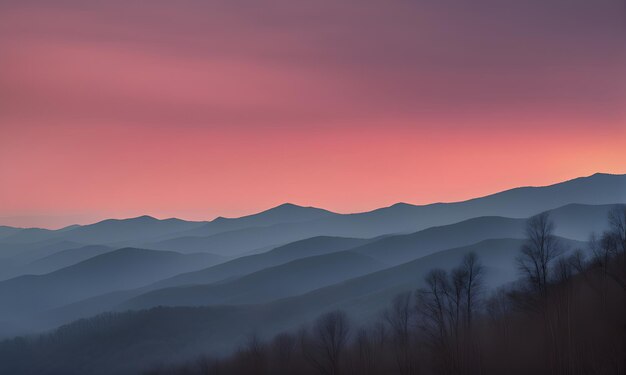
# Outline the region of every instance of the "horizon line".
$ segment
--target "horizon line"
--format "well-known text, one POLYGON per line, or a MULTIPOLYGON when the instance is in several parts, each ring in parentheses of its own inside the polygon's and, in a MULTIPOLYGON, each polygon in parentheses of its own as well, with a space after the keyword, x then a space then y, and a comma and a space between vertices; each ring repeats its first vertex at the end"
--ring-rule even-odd
MULTIPOLYGON (((290 202, 284 202, 259 211, 231 217, 218 215, 210 219, 202 219, 198 220, 190 219, 174 216, 163 216, 147 214, 143 214, 135 216, 119 217, 106 217, 93 221, 87 221, 81 224, 77 223, 55 227, 48 227, 38 226, 28 227, 16 226, 0 223, 0 227, 6 227, 18 229, 32 229, 55 230, 61 230, 79 226, 86 226, 95 224, 110 220, 120 221, 144 218, 148 218, 161 221, 170 220, 179 220, 188 222, 207 223, 220 219, 237 219, 254 215, 269 211, 285 206, 323 210, 333 214, 346 215, 366 213, 389 208, 400 205, 407 205, 417 207, 428 206, 442 204, 452 204, 466 202, 484 198, 519 189, 532 188, 540 188, 553 186, 569 182, 580 179, 584 179, 599 175, 616 176, 626 176, 626 173, 621 173, 596 172, 589 175, 570 178, 571 179, 561 180, 545 185, 532 185, 516 186, 506 189, 478 196, 460 200, 448 201, 440 201, 420 204, 399 201, 389 205, 360 211, 346 212, 341 212, 317 206, 290 202)), ((0 221, 11 218, 32 218, 81 216, 85 214, 82 214, 57 216, 53 215, 16 215, 0 217, 0 221)))

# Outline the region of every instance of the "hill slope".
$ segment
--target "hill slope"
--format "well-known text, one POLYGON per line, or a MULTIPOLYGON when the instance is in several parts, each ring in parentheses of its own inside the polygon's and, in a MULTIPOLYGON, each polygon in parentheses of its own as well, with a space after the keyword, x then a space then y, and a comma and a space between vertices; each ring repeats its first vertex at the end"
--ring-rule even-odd
POLYGON ((127 309, 142 309, 160 305, 175 306, 190 306, 220 304, 241 304, 260 303, 300 294, 322 287, 334 284, 348 279, 377 271, 384 268, 383 264, 366 256, 346 251, 333 253, 299 259, 288 263, 266 269, 229 281, 207 285, 197 285, 160 289, 138 296, 124 303, 120 308, 127 309))
POLYGON ((0 298, 3 302, 0 306, 0 319, 9 319, 18 315, 35 312, 73 302, 81 299, 115 290, 136 288, 171 275, 207 266, 220 260, 211 254, 197 254, 185 255, 173 252, 128 248, 124 248, 94 257, 74 265, 43 275, 26 275, 0 282, 0 298))
POLYGON ((43 258, 35 260, 24 267, 21 272, 25 274, 43 274, 52 272, 62 268, 67 267, 88 259, 114 250, 113 248, 102 245, 89 245, 77 248, 72 248, 56 252, 43 258))
POLYGON ((197 357, 208 352, 215 354, 230 352, 252 332, 268 337, 284 330, 297 328, 301 324, 316 318, 322 312, 338 308, 346 309, 354 323, 367 321, 376 315, 397 292, 419 287, 426 272, 435 267, 449 268, 470 251, 478 252, 488 270, 489 282, 501 283, 516 277, 515 272, 511 272, 510 263, 517 253, 522 240, 496 239, 461 248, 436 253, 422 259, 323 288, 298 296, 258 305, 194 307, 161 307, 149 310, 104 315, 88 320, 77 321, 58 330, 55 340, 42 340, 29 344, 22 344, 18 341, 5 342, 0 345, 0 356, 6 356, 10 353, 33 353, 28 357, 21 357, 10 362, 20 364, 29 363, 29 368, 64 371, 79 369, 83 372, 102 374, 113 372, 123 374, 136 373, 160 363, 171 363, 197 357), (71 352, 71 358, 61 357, 71 352), (58 347, 64 347, 63 353, 58 351, 58 347), (107 368, 97 365, 105 363, 107 368))
POLYGON ((394 233, 409 233, 435 226, 446 225, 477 217, 488 216, 498 216, 514 218, 522 218, 570 204, 598 205, 626 203, 626 175, 594 174, 596 175, 576 179, 544 187, 526 187, 513 189, 484 197, 461 202, 449 203, 441 203, 419 206, 402 203, 368 212, 343 215, 330 215, 317 219, 300 222, 279 223, 274 225, 261 227, 249 227, 208 236, 201 236, 199 231, 188 232, 183 236, 145 245, 151 248, 181 251, 206 251, 227 255, 239 255, 261 248, 289 243, 301 239, 324 235, 329 236, 368 238, 394 233))
POLYGON ((161 287, 176 286, 188 284, 206 284, 255 272, 265 268, 276 266, 296 259, 346 250, 365 244, 370 240, 351 238, 329 237, 320 236, 294 242, 274 249, 264 253, 241 257, 203 270, 182 274, 156 283, 153 287, 161 287))

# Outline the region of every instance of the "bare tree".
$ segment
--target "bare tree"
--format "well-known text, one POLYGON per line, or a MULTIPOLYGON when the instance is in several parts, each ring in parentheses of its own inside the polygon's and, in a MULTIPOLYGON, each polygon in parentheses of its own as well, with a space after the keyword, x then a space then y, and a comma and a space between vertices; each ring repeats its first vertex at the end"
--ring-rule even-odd
POLYGON ((626 206, 618 206, 609 211, 609 219, 610 231, 614 235, 618 245, 616 249, 619 253, 626 253, 626 206))
POLYGON ((391 305, 383 314, 385 320, 390 328, 392 342, 394 346, 394 353, 399 372, 402 374, 411 374, 412 368, 410 350, 411 334, 411 324, 413 320, 413 313, 411 293, 406 292, 397 295, 392 301, 391 305))
POLYGON ((462 265, 452 270, 450 284, 449 282, 450 287, 447 291, 446 295, 448 303, 448 312, 451 325, 455 338, 458 342, 461 327, 462 315, 464 312, 463 302, 465 297, 465 289, 468 277, 468 274, 462 265))
POLYGON ((421 313, 423 326, 430 334, 435 341, 441 341, 448 337, 449 328, 447 322, 448 309, 447 296, 450 290, 450 285, 448 281, 446 271, 439 269, 434 269, 429 272, 425 279, 426 287, 418 290, 418 310, 421 313))
POLYGON ((569 258, 565 259, 566 258, 559 258, 555 263, 552 269, 553 277, 554 281, 558 283, 565 283, 570 280, 573 274, 573 264, 569 258))
POLYGON ((300 336, 304 355, 320 373, 330 375, 336 375, 340 374, 340 360, 348 342, 349 330, 349 323, 347 315, 340 310, 327 313, 319 317, 315 323, 313 330, 313 337, 309 337, 306 331, 302 330, 300 336))
POLYGON ((609 226, 609 230, 605 231, 599 238, 594 234, 590 237, 589 245, 592 255, 592 264, 601 271, 601 278, 602 284, 600 288, 595 287, 594 289, 603 295, 603 304, 607 286, 607 280, 611 279, 621 287, 626 292, 626 207, 616 207, 610 211, 608 216, 609 226))
POLYGON ((455 296, 454 308, 457 309, 455 320, 456 359, 458 366, 462 367, 468 370, 476 370, 476 358, 478 355, 478 343, 475 339, 472 325, 474 316, 480 304, 483 290, 483 279, 484 269, 478 257, 473 251, 465 255, 461 263, 453 273, 453 277, 456 293, 460 292, 460 300, 455 296), (463 318, 462 327, 459 319, 463 318), (455 285, 460 283, 460 289, 455 285))
POLYGON ((586 256, 583 250, 579 248, 580 249, 576 249, 568 259, 574 272, 577 274, 583 274, 586 269, 588 265, 588 261, 586 256))
MULTIPOLYGON (((602 245, 611 255, 614 264, 610 266, 606 266, 607 275, 617 283, 622 288, 622 300, 624 305, 626 305, 626 206, 620 206, 613 209, 609 212, 609 224, 610 228, 608 232, 604 233, 602 240, 602 245)), ((626 322, 622 327, 622 368, 626 370, 626 322)))
POLYGON ((492 324, 499 332, 498 337, 502 339, 501 345, 501 349, 506 350, 508 346, 509 342, 510 322, 509 318, 513 309, 509 296, 509 292, 505 287, 501 287, 496 290, 486 302, 486 310, 492 324))
POLYGON ((266 374, 267 372, 268 361, 266 348, 264 344, 260 339, 257 334, 251 334, 243 348, 240 349, 238 353, 239 360, 238 362, 243 372, 249 374, 266 374))
POLYGON ((614 270, 607 267, 608 274, 623 290, 626 294, 626 206, 622 206, 612 209, 609 213, 609 223, 610 229, 602 235, 601 246, 604 250, 602 251, 609 253, 612 260, 615 265, 614 270))
POLYGON ((555 225, 550 219, 548 213, 542 213, 528 219, 526 225, 526 240, 521 249, 521 253, 516 260, 519 269, 531 287, 537 291, 544 299, 547 298, 547 289, 552 262, 562 254, 562 250, 554 233, 555 225))
POLYGON ((467 368, 475 362, 472 358, 477 348, 471 334, 471 327, 474 315, 480 302, 480 298, 482 291, 484 269, 475 253, 467 253, 459 265, 448 274, 445 270, 437 269, 430 271, 425 279, 426 287, 418 290, 417 310, 419 314, 420 325, 431 348, 440 365, 440 371, 448 373, 458 373, 462 367, 467 368))
POLYGON ((356 341, 356 348, 358 356, 358 365, 354 367, 359 368, 359 373, 364 374, 374 374, 376 371, 375 362, 376 364, 376 355, 375 344, 372 336, 366 328, 362 328, 357 332, 356 341))
POLYGON ((425 279, 426 287, 420 288, 417 292, 417 308, 420 318, 420 327, 424 334, 433 354, 437 366, 440 367, 441 372, 450 373, 454 364, 450 361, 451 357, 450 340, 451 339, 450 308, 448 297, 451 293, 451 288, 446 271, 439 269, 434 269, 429 272, 425 279))
POLYGON ((277 365, 275 370, 281 373, 290 373, 292 364, 296 349, 296 339, 291 333, 281 333, 272 340, 272 346, 274 357, 273 358, 277 365))
POLYGON ((216 368, 218 365, 218 361, 206 355, 204 355, 199 358, 196 363, 197 363, 197 367, 199 371, 199 374, 204 375, 208 375, 217 373, 216 368))
POLYGON ((592 290, 600 296, 603 312, 606 308, 606 302, 608 275, 608 268, 611 255, 606 248, 602 244, 602 240, 594 233, 591 234, 587 243, 588 251, 591 256, 587 259, 581 250, 576 251, 575 257, 570 257, 573 267, 577 273, 581 274, 583 279, 592 290), (594 274, 599 271, 599 277, 590 277, 592 269, 594 274))
POLYGON ((480 297, 483 291, 483 283, 484 269, 478 257, 474 252, 469 252, 464 258, 461 266, 465 275, 465 315, 466 327, 469 329, 471 325, 473 314, 480 302, 480 297))
POLYGON ((387 341, 388 336, 388 332, 385 325, 383 321, 377 321, 372 328, 372 334, 374 343, 377 349, 382 349, 385 345, 387 341))

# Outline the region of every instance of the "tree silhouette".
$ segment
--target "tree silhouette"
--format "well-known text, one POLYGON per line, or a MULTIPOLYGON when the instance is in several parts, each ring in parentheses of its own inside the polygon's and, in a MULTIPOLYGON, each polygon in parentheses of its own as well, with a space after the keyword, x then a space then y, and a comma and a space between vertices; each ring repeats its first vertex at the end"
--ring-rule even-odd
POLYGON ((542 213, 528 219, 526 225, 526 240, 516 261, 520 271, 531 287, 538 292, 543 299, 547 298, 547 290, 551 266, 553 261, 562 254, 562 250, 554 233, 555 225, 550 219, 548 213, 542 213))
POLYGON ((394 354, 398 370, 402 374, 409 374, 413 372, 413 367, 410 350, 411 350, 411 325, 414 320, 414 310, 411 297, 412 293, 406 292, 398 295, 392 300, 391 305, 384 313, 383 316, 389 327, 391 332, 391 339, 395 349, 394 354))
POLYGON ((301 340, 304 354, 311 363, 317 368, 320 373, 328 375, 339 375, 341 367, 341 357, 347 345, 349 332, 349 323, 347 315, 342 311, 339 310, 327 313, 319 317, 314 324, 312 337, 307 337, 306 331, 301 334, 301 340))

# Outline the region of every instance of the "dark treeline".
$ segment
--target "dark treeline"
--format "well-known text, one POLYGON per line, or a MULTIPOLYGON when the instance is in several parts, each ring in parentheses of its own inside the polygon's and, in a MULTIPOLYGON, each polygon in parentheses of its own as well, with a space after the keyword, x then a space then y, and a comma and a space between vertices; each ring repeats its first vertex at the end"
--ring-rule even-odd
POLYGON ((267 341, 253 334, 231 357, 216 359, 209 356, 178 366, 148 370, 147 374, 479 374, 626 374, 626 208, 609 213, 610 229, 601 235, 592 237, 587 249, 564 249, 554 235, 554 224, 546 214, 533 217, 527 221, 527 239, 517 259, 520 276, 519 282, 488 293, 483 283, 485 271, 475 254, 468 254, 458 266, 449 271, 438 269, 431 270, 425 278, 425 286, 415 291, 398 294, 376 322, 360 327, 351 324, 349 317, 342 311, 333 311, 320 316, 314 323, 295 332, 282 333, 267 341))

